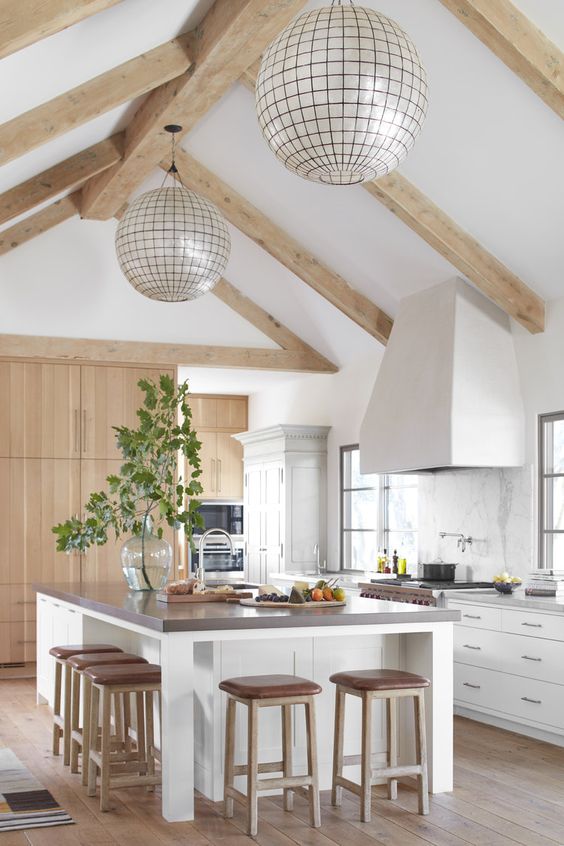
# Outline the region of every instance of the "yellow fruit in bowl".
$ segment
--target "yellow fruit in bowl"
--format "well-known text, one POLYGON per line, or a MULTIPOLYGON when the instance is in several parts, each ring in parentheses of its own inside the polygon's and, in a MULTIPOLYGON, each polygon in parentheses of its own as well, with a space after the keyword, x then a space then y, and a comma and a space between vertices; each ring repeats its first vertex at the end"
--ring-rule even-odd
POLYGON ((521 584, 522 580, 520 577, 516 576, 514 576, 513 578, 512 576, 511 582, 515 584, 521 584))
POLYGON ((346 596, 345 590, 341 587, 337 587, 339 588, 334 589, 333 594, 334 599, 337 601, 344 601, 346 596))

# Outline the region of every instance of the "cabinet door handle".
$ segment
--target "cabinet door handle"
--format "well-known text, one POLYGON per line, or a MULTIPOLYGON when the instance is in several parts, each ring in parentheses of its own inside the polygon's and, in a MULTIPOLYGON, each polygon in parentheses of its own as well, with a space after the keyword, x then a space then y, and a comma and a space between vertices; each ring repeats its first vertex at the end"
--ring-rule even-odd
POLYGON ((461 615, 466 618, 480 620, 483 618, 479 615, 465 614, 461 615))
POLYGON ((478 646, 468 644, 464 644, 463 647, 468 649, 481 651, 482 648, 478 646))
POLYGON ((540 662, 542 661, 542 658, 538 657, 533 657, 526 655, 522 655, 521 658, 527 660, 531 661, 540 662))
POLYGON ((78 408, 74 410, 74 453, 80 453, 80 445, 79 422, 79 410, 78 408))
POLYGON ((29 601, 19 600, 14 604, 19 605, 31 605, 35 604, 33 600, 29 601))
POLYGON ((215 459, 211 459, 211 490, 215 492, 216 488, 216 472, 215 463, 216 465, 215 459))
POLYGON ((17 643, 18 645, 22 645, 36 643, 36 640, 34 639, 32 640, 18 640, 17 643))
POLYGON ((82 452, 86 454, 87 448, 87 414, 86 409, 83 409, 82 416, 82 452))
POLYGON ((538 623, 522 622, 521 625, 523 626, 539 628, 542 628, 543 626, 542 624, 538 623))
POLYGON ((218 467, 218 492, 221 492, 222 482, 222 463, 221 459, 218 459, 217 463, 218 467))
POLYGON ((481 686, 479 685, 473 684, 468 682, 464 682, 463 685, 464 686, 474 689, 481 689, 481 686))
POLYGON ((542 700, 533 699, 525 696, 520 698, 522 699, 520 700, 525 701, 534 704, 542 704, 542 700))

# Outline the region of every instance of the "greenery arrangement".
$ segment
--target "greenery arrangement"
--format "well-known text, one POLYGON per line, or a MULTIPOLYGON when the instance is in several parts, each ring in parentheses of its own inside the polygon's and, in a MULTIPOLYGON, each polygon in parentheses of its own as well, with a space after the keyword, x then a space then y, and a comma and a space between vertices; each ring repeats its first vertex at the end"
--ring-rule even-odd
MULTIPOLYGON (((108 530, 113 530, 116 539, 125 534, 137 535, 143 539, 151 516, 158 537, 163 538, 163 522, 177 529, 183 528, 187 538, 191 544, 194 528, 203 526, 203 520, 198 511, 199 503, 194 497, 204 490, 198 479, 201 474, 199 452, 201 444, 192 428, 187 382, 177 386, 169 376, 161 375, 158 385, 147 379, 140 380, 137 384, 145 395, 143 406, 137 412, 139 425, 135 430, 124 426, 115 427, 117 444, 123 456, 120 474, 107 476, 108 490, 93 492, 85 506, 86 516, 84 522, 74 517, 53 527, 52 531, 57 535, 57 550, 69 552, 75 550, 84 551, 93 545, 103 545, 108 541, 108 530), (177 476, 178 453, 183 455, 192 471, 190 481, 177 476)), ((151 585, 143 562, 142 573, 147 585, 151 590, 151 585)))

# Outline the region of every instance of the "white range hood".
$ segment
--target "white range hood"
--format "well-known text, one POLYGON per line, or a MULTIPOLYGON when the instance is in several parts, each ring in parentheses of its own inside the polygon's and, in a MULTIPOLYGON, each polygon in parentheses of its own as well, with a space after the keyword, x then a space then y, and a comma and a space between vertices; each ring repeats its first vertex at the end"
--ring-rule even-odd
POLYGON ((515 353, 508 316, 463 280, 455 279, 403 299, 378 374, 360 433, 360 467, 362 473, 387 473, 458 468, 503 467, 521 466, 524 461, 524 415, 515 353))

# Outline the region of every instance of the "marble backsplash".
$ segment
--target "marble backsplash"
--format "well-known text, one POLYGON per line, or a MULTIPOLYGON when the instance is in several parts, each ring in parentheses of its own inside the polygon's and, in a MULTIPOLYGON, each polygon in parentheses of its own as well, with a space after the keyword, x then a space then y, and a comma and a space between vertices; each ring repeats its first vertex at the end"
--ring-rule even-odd
POLYGON ((533 471, 532 465, 521 468, 443 471, 419 477, 419 560, 423 562, 433 561, 439 556, 446 562, 458 562, 457 579, 490 580, 493 575, 506 569, 513 574, 524 576, 534 566, 533 471), (439 531, 463 533, 473 538, 473 542, 463 554, 458 547, 456 538, 439 538, 439 531))

